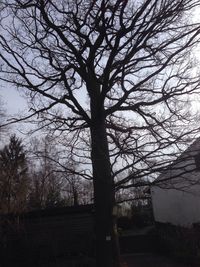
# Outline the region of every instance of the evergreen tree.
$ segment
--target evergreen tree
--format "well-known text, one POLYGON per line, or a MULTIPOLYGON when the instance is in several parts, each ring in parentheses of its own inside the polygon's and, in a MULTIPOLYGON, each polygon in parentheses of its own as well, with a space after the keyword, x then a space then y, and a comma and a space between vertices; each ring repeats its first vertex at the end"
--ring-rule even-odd
POLYGON ((27 167, 27 163, 26 154, 24 150, 24 146, 22 145, 22 141, 14 135, 11 135, 9 144, 4 147, 0 152, 0 210, 2 213, 19 212, 25 210, 26 206, 26 201, 28 190, 27 167))

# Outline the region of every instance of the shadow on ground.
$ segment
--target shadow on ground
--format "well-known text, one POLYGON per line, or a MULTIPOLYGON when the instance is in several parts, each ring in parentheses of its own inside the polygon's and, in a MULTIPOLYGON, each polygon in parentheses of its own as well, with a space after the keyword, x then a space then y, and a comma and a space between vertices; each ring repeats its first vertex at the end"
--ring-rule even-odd
POLYGON ((165 256, 163 256, 155 254, 126 254, 128 255, 123 255, 122 258, 123 267, 193 267, 198 265, 190 264, 184 264, 172 259, 165 256))

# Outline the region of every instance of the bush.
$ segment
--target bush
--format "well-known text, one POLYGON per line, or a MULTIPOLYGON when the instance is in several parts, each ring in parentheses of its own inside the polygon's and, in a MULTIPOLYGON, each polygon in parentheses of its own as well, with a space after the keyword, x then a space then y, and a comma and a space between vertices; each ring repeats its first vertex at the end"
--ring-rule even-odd
POLYGON ((173 256, 186 262, 193 262, 200 259, 200 230, 194 227, 192 228, 186 228, 165 223, 158 223, 156 224, 159 238, 160 246, 163 250, 160 252, 164 252, 168 253, 173 256))

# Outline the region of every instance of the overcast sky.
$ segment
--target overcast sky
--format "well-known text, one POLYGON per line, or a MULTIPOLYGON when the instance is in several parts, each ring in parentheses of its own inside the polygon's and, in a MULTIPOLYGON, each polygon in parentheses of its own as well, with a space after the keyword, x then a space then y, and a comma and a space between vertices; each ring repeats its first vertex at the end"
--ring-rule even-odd
POLYGON ((17 90, 16 89, 9 86, 7 86, 4 84, 2 85, 1 83, 0 90, 0 94, 1 98, 5 105, 6 110, 8 115, 13 115, 27 108, 26 105, 25 99, 21 97, 17 90))
MULTIPOLYGON (((6 110, 6 115, 11 118, 13 117, 17 118, 17 114, 23 115, 21 114, 25 114, 25 109, 27 113, 27 108, 25 99, 24 98, 20 96, 19 92, 15 88, 11 86, 6 86, 1 80, 0 83, 0 97, 3 103, 4 103, 4 107, 6 110)), ((1 140, 0 145, 6 144, 8 141, 9 136, 15 133, 22 139, 25 144, 26 142, 26 138, 28 138, 25 134, 31 126, 23 123, 17 124, 19 123, 9 126, 9 130, 7 136, 4 135, 3 140, 1 140)))

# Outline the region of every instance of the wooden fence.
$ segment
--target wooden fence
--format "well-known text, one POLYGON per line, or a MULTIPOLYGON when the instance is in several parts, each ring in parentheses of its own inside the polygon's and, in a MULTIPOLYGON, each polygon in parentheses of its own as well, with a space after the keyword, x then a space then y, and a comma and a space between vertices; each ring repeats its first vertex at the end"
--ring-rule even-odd
POLYGON ((35 211, 19 215, 0 216, 0 250, 2 262, 24 262, 31 261, 30 267, 33 262, 50 260, 51 261, 58 257, 67 257, 65 258, 80 257, 86 255, 90 255, 94 253, 94 226, 93 205, 86 205, 84 206, 57 208, 47 210, 35 211))

